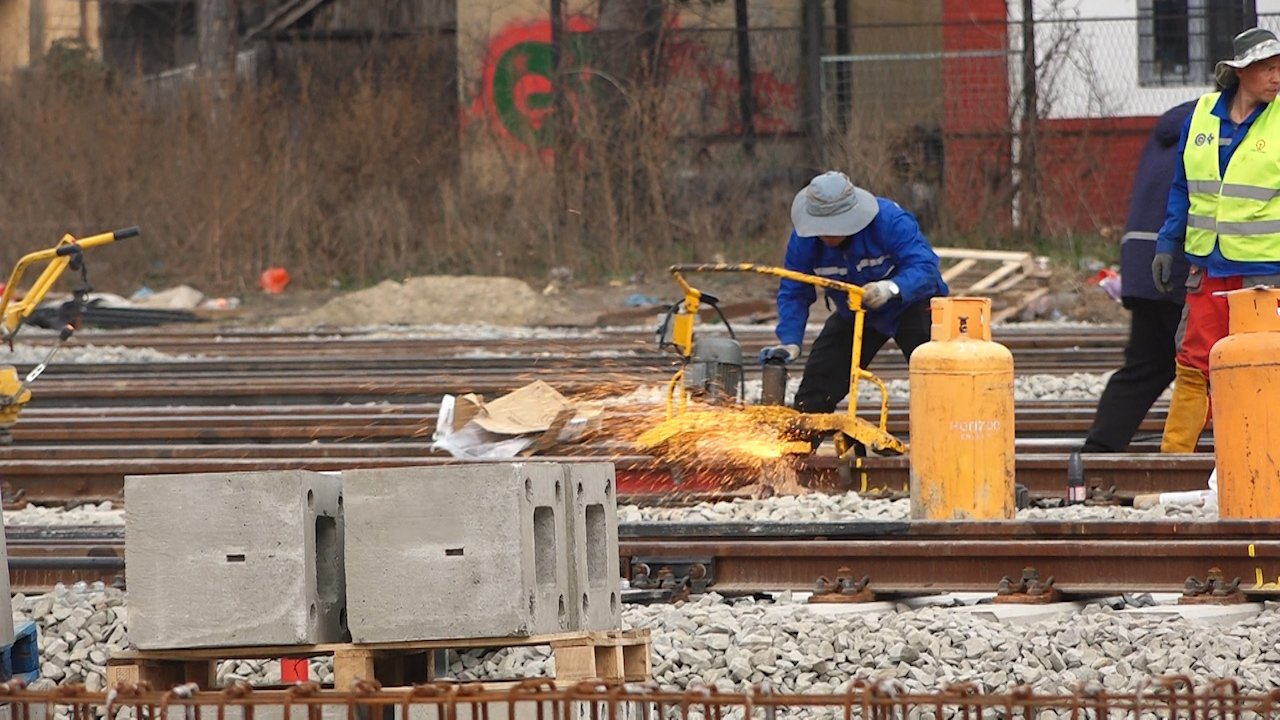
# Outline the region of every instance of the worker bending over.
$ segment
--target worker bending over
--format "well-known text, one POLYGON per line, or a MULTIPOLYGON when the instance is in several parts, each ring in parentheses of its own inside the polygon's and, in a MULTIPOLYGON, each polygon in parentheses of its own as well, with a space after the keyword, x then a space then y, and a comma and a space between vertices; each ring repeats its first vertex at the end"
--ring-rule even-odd
MULTIPOLYGON (((907 359, 916 348, 930 339, 929 299, 948 294, 940 272, 938 258, 913 216, 890 199, 879 198, 853 184, 843 172, 830 171, 816 177, 794 197, 790 213, 794 228, 786 247, 785 268, 861 286, 865 293, 861 302, 866 311, 860 366, 865 369, 891 336, 907 359)), ((828 307, 835 306, 809 352, 793 406, 805 413, 831 413, 849 392, 852 357, 853 316, 844 291, 826 289, 828 307)), ((789 363, 800 357, 810 307, 818 297, 814 286, 782 278, 777 295, 778 319, 776 334, 780 344, 761 350, 760 361, 778 357, 789 363)))

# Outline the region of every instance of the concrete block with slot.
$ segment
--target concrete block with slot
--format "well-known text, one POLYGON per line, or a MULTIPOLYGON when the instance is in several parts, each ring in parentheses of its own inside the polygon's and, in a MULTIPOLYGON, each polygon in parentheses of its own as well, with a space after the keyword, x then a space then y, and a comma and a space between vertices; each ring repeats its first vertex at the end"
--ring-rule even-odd
POLYGON ((346 595, 343 568, 344 504, 340 477, 304 471, 131 476, 125 480, 126 522, 126 560, 129 570, 130 640, 140 649, 325 643, 346 641, 346 595))
POLYGON ((354 642, 523 636, 569 629, 564 472, 559 465, 547 463, 501 463, 437 467, 352 470, 342 472, 347 501, 346 554, 350 625, 354 642))
POLYGON ((568 463, 564 465, 566 477, 566 501, 572 628, 579 630, 606 630, 621 628, 621 607, 619 585, 619 561, 617 507, 615 491, 615 469, 613 463, 568 463))

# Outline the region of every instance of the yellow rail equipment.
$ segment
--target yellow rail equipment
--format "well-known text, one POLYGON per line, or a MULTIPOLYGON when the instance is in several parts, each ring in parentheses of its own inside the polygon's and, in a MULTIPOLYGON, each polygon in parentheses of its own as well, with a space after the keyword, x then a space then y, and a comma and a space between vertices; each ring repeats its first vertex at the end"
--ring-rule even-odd
MULTIPOLYGON (((12 349, 14 338, 67 268, 80 271, 86 283, 75 291, 77 307, 83 304, 84 297, 89 292, 82 251, 140 235, 139 227, 132 227, 78 239, 67 234, 53 247, 28 254, 19 259, 0 294, 0 342, 8 343, 12 349), (24 294, 19 295, 19 285, 29 269, 44 263, 44 268, 24 294)), ((19 377, 16 367, 0 365, 0 444, 11 441, 10 429, 25 405, 32 398, 28 386, 43 373, 49 362, 61 346, 75 331, 75 324, 68 324, 62 330, 57 341, 46 356, 24 377, 19 377)))
MULTIPOLYGON (((683 307, 671 317, 669 343, 681 354, 681 366, 668 384, 667 407, 668 429, 646 434, 647 444, 654 445, 671 438, 685 426, 670 421, 688 410, 689 393, 684 384, 686 368, 694 357, 694 324, 705 294, 686 279, 685 274, 738 272, 763 274, 847 293, 848 305, 854 316, 850 378, 849 407, 847 413, 801 413, 797 411, 775 412, 770 415, 786 423, 785 435, 797 438, 809 438, 833 433, 837 452, 842 462, 852 461, 855 441, 881 454, 904 454, 907 446, 888 432, 888 393, 884 382, 874 374, 860 367, 865 312, 862 306, 863 289, 857 285, 772 266, 749 264, 683 264, 671 266, 669 270, 684 292, 683 307), (869 381, 879 389, 881 398, 878 422, 873 424, 856 416, 859 381, 869 381)), ((807 442, 793 442, 788 445, 790 454, 809 454, 815 447, 807 442)))

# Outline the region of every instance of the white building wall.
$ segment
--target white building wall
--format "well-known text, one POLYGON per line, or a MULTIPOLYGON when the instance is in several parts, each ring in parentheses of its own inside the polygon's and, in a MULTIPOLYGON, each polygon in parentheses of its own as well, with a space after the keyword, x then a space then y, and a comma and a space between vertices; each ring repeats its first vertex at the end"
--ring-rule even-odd
MULTIPOLYGON (((1059 22, 1038 22, 1036 35, 1037 59, 1048 64, 1040 75, 1041 116, 1051 118, 1087 118, 1159 115, 1172 106, 1213 90, 1209 84, 1171 87, 1143 87, 1139 80, 1138 0, 1035 0, 1035 16, 1037 20, 1053 18, 1059 22)), ((1280 32, 1280 0, 1255 0, 1260 24, 1280 32)), ((1008 0, 1011 47, 1020 49, 1022 45, 1021 28, 1022 0, 1008 0)), ((1022 89, 1021 66, 1015 63, 1011 70, 1011 100, 1016 103, 1022 89)))

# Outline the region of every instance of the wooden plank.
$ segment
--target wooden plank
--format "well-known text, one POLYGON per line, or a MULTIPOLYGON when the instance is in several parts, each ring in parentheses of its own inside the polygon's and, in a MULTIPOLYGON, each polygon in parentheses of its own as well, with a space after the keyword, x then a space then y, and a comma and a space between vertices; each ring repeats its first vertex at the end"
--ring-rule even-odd
POLYGON ((1024 251, 1007 251, 972 249, 956 248, 935 248, 936 254, 941 258, 986 260, 1004 262, 1024 262, 1031 259, 1031 254, 1024 251))
POLYGON ((334 656, 334 684, 336 690, 350 690, 358 680, 376 680, 375 660, 373 651, 362 649, 347 648, 335 651, 334 656))
POLYGON ((573 682, 596 677, 595 647, 590 645, 569 645, 554 647, 553 654, 556 670, 556 679, 573 682))
MULTIPOLYGON (((595 653, 595 677, 608 681, 619 682, 625 677, 623 650, 622 646, 598 645, 594 647, 595 653)), ((559 672, 557 668, 557 676, 559 680, 559 672)))
POLYGON ((256 39, 261 36, 288 29, 308 14, 316 10, 331 0, 286 0, 274 8, 261 23, 248 31, 245 36, 246 40, 256 39))
POLYGON ((1000 267, 969 287, 966 292, 973 293, 984 291, 1012 273, 1017 272, 1021 267, 1020 263, 1012 262, 1007 262, 1000 267))
POLYGON ((1007 292, 1013 289, 1027 279, 1027 275, 1019 267, 1019 271, 1004 280, 990 290, 991 293, 996 294, 1007 292))
POLYGON ((339 643, 304 645, 246 646, 201 648, 185 648, 121 651, 112 657, 124 660, 152 659, 157 660, 205 660, 250 659, 289 657, 310 657, 333 654, 342 650, 393 651, 517 647, 574 643, 585 644, 615 639, 643 639, 649 636, 648 630, 630 630, 626 631, 583 631, 500 637, 420 640, 372 643, 339 643))
POLYGON ((957 278, 977 264, 978 260, 971 258, 967 258, 962 260, 946 270, 942 274, 942 279, 949 284, 957 278))
POLYGON ((641 682, 650 680, 652 676, 652 661, 650 644, 646 642, 642 644, 622 647, 624 672, 624 680, 628 682, 641 682))
POLYGON ((1034 290, 1026 294, 1016 302, 994 313, 991 322, 995 323, 1004 321, 1020 312, 1036 299, 1048 294, 1049 289, 1042 287, 1034 290))
POLYGON ((148 682, 153 688, 164 689, 187 683, 196 683, 202 688, 214 687, 217 683, 215 662, 206 660, 184 662, 142 659, 132 662, 111 662, 107 668, 107 676, 108 688, 119 682, 131 683, 148 682))
POLYGON ((652 677, 649 630, 638 629, 625 631, 590 631, 501 638, 480 638, 364 644, 339 644, 129 651, 118 653, 109 660, 108 673, 111 683, 146 681, 159 689, 194 681, 204 689, 216 686, 216 665, 219 660, 300 657, 331 654, 334 659, 334 688, 349 691, 357 682, 375 680, 385 687, 415 684, 435 679, 434 650, 451 649, 551 645, 556 669, 556 679, 567 682, 598 678, 610 681, 645 681, 652 677))
POLYGON ((140 676, 138 664, 131 663, 111 664, 109 663, 106 668, 106 686, 109 688, 114 687, 120 683, 124 683, 128 685, 136 685, 140 676))
POLYGON ((576 640, 552 643, 557 680, 570 682, 596 678, 607 681, 648 680, 652 675, 649 638, 647 631, 623 631, 619 632, 593 634, 586 643, 576 640))

